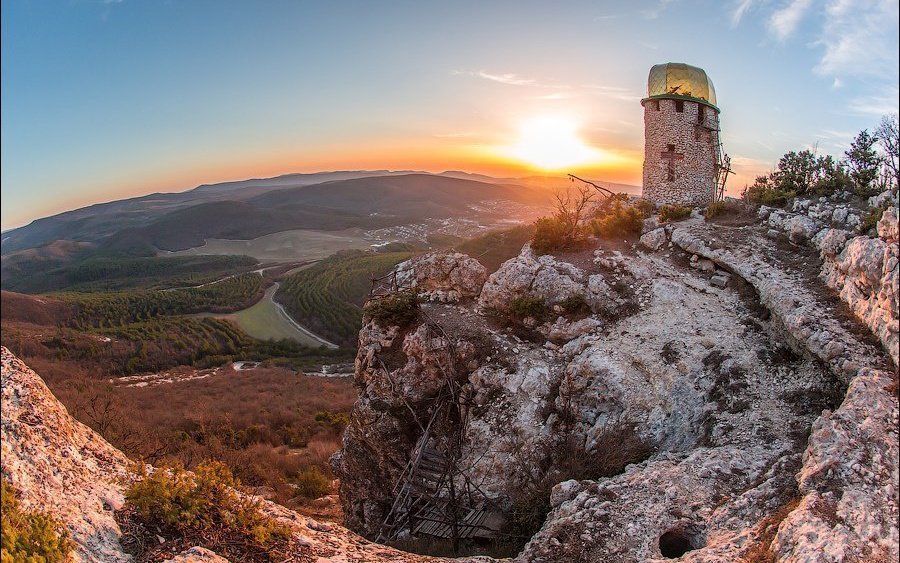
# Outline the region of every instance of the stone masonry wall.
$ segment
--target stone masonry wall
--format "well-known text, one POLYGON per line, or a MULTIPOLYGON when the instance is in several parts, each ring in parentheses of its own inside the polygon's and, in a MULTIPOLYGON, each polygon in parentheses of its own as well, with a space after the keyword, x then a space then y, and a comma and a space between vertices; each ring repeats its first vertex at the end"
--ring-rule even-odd
POLYGON ((703 124, 698 122, 699 103, 683 100, 683 112, 676 112, 676 99, 653 99, 643 101, 645 128, 645 158, 643 168, 643 197, 659 204, 676 204, 696 206, 706 206, 712 201, 715 187, 716 159, 716 147, 718 143, 718 112, 705 104, 703 124), (670 175, 670 170, 674 172, 674 181, 670 175))

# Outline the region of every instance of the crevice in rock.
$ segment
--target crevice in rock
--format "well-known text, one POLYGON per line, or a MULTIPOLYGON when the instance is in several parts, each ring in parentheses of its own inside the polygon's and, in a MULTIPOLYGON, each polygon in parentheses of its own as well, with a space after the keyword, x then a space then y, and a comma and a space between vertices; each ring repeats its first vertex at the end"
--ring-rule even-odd
POLYGON ((705 539, 700 528, 692 524, 682 524, 670 529, 662 534, 659 539, 659 548, 662 556, 666 558, 673 559, 679 558, 691 551, 701 548, 705 546, 705 539))

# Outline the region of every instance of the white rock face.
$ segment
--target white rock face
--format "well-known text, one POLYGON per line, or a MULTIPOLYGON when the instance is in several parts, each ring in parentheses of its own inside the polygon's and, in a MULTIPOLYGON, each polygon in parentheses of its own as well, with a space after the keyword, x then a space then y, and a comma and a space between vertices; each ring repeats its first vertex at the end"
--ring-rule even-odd
POLYGON ((889 373, 873 370, 863 370, 853 381, 841 406, 833 413, 826 413, 814 425, 803 460, 803 466, 797 477, 803 500, 781 525, 773 545, 778 561, 793 562, 809 561, 810 554, 817 554, 816 561, 896 561, 899 557, 897 485, 900 480, 898 442, 898 404, 896 396, 887 391, 892 379, 889 373))
POLYGON ((900 235, 900 224, 898 224, 898 207, 894 206, 885 210, 877 225, 877 232, 879 236, 887 242, 896 244, 900 235))
POLYGON ((482 289, 478 302, 482 308, 504 311, 514 299, 522 297, 540 298, 548 305, 556 304, 574 296, 587 297, 584 284, 586 277, 582 270, 568 263, 559 262, 549 255, 536 256, 527 244, 518 256, 506 262, 488 278, 482 289))
POLYGON ((831 228, 827 228, 819 232, 813 241, 814 245, 819 249, 823 260, 833 259, 842 251, 851 235, 845 230, 831 228))
MULTIPOLYGON (((809 242, 818 249, 823 260, 821 275, 827 284, 849 305, 852 312, 869 327, 882 343, 896 365, 900 358, 900 337, 898 333, 898 277, 898 257, 900 253, 898 249, 898 208, 894 206, 885 210, 876 228, 877 238, 853 235, 861 223, 859 216, 842 204, 835 205, 829 198, 814 203, 810 200, 797 199, 794 203, 791 213, 762 206, 760 210, 760 218, 767 217, 768 225, 779 231, 787 232, 791 241, 798 244, 809 242), (840 228, 818 228, 829 221, 840 228)), ((895 197, 889 191, 869 199, 870 205, 879 206, 895 197)))
POLYGON ((2 474, 20 491, 23 507, 48 511, 61 520, 69 530, 76 545, 75 559, 79 561, 130 561, 131 557, 123 552, 118 540, 121 533, 112 512, 124 504, 122 486, 114 483, 128 479, 128 458, 87 427, 71 418, 66 410, 53 396, 38 376, 4 347, 2 351, 2 424, 2 474))
POLYGON ((822 239, 821 248, 825 259, 822 276, 828 285, 838 291, 840 296, 850 307, 854 314, 864 322, 880 340, 896 364, 900 359, 900 328, 898 322, 900 311, 898 304, 900 277, 898 262, 900 255, 897 240, 897 208, 888 208, 878 225, 879 238, 860 236, 850 239, 838 254, 840 235, 828 235, 822 239))
MULTIPOLYGON (((778 250, 752 226, 725 239, 716 228, 698 223, 671 230, 671 241, 680 249, 712 265, 711 272, 686 267, 661 253, 596 253, 595 267, 576 268, 555 257, 536 257, 527 248, 488 279, 477 304, 499 309, 517 296, 539 296, 551 303, 572 295, 591 296, 625 285, 641 297, 638 307, 616 318, 593 316, 574 322, 561 317, 536 327, 548 342, 526 340, 480 321, 478 311, 464 306, 426 305, 429 317, 456 327, 449 337, 460 347, 477 342, 477 368, 457 376, 463 395, 470 398, 459 463, 496 505, 509 508, 524 491, 555 471, 561 481, 550 492, 553 509, 543 527, 518 557, 519 561, 643 561, 663 559, 660 537, 679 533, 693 547, 683 561, 741 561, 753 547, 767 548, 772 536, 762 537, 761 523, 796 498, 798 485, 804 498, 821 492, 818 484, 803 485, 798 475, 813 469, 812 454, 803 455, 810 426, 822 415, 814 430, 841 411, 842 387, 873 371, 868 365, 888 361, 879 349, 862 342, 826 300, 829 289, 817 278, 808 279, 793 266, 792 253, 812 253, 802 247, 778 250), (565 461, 631 445, 629 435, 653 451, 649 459, 607 479, 568 479, 565 461), (742 284, 754 287, 759 301, 740 290, 742 284), (724 288, 714 285, 716 276, 728 279, 724 288), (772 316, 756 316, 761 304, 772 316)), ((416 439, 414 432, 397 445, 397 429, 417 427, 405 413, 429 404, 441 376, 428 346, 407 346, 408 339, 426 342, 420 325, 405 329, 403 362, 380 370, 366 360, 357 376, 364 388, 355 423, 345 436, 342 478, 347 478, 347 498, 360 502, 347 510, 365 526, 378 526, 391 496, 373 497, 372 488, 392 488, 396 477, 388 468, 403 466, 416 439), (424 381, 408 388, 402 379, 424 381)), ((880 478, 858 481, 856 497, 880 504, 877 527, 867 528, 862 504, 848 504, 848 541, 855 542, 869 533, 890 550, 898 543, 887 527, 898 520, 889 505, 897 499, 897 489, 884 486, 896 472, 895 436, 872 427, 869 450, 884 459, 880 478)), ((834 229, 812 237, 823 253, 840 253, 847 231, 834 229)), ((784 541, 784 552, 808 561, 817 560, 816 545, 804 545, 796 533, 784 541)), ((888 395, 867 416, 892 424, 897 401, 888 395)), ((862 436, 844 432, 831 447, 850 459, 862 436)), ((371 348, 398 349, 364 339, 360 357, 369 358, 371 348)), ((846 424, 868 427, 854 409, 846 424)), ((822 542, 837 540, 839 535, 822 535, 822 542)))
POLYGON ((640 244, 649 250, 654 251, 658 250, 667 242, 665 230, 664 228, 658 228, 646 233, 640 237, 640 244))
POLYGON ((433 300, 444 302, 456 302, 462 297, 473 297, 478 295, 487 277, 486 269, 480 262, 461 253, 450 253, 434 252, 400 263, 395 269, 399 286, 416 288, 420 290, 420 294, 433 300))

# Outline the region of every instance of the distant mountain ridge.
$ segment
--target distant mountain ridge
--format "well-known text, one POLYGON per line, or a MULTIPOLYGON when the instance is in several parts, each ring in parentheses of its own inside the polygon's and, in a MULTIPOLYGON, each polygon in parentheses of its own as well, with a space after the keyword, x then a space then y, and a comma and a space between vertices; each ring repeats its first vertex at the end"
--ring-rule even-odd
MULTIPOLYGON (((377 228, 422 220, 466 215, 470 205, 486 200, 502 199, 530 205, 545 205, 548 201, 547 187, 568 184, 567 179, 547 177, 501 178, 450 170, 439 174, 410 171, 362 170, 288 174, 272 178, 253 179, 202 185, 184 192, 159 193, 92 205, 36 220, 25 226, 5 232, 2 238, 2 254, 40 247, 58 240, 85 242, 118 251, 148 253, 151 249, 178 250, 202 244, 206 238, 248 239, 288 229, 336 230, 352 227, 377 228)), ((608 184, 615 189, 634 193, 638 187, 608 184)))

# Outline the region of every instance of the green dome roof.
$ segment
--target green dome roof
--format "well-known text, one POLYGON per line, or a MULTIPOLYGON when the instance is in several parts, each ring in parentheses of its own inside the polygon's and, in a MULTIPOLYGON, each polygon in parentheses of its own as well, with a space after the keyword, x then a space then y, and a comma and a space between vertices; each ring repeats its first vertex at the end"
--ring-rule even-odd
POLYGON ((712 82, 704 70, 700 68, 681 63, 667 63, 655 65, 651 68, 648 79, 648 98, 682 96, 703 100, 714 106, 717 104, 715 90, 712 82))

